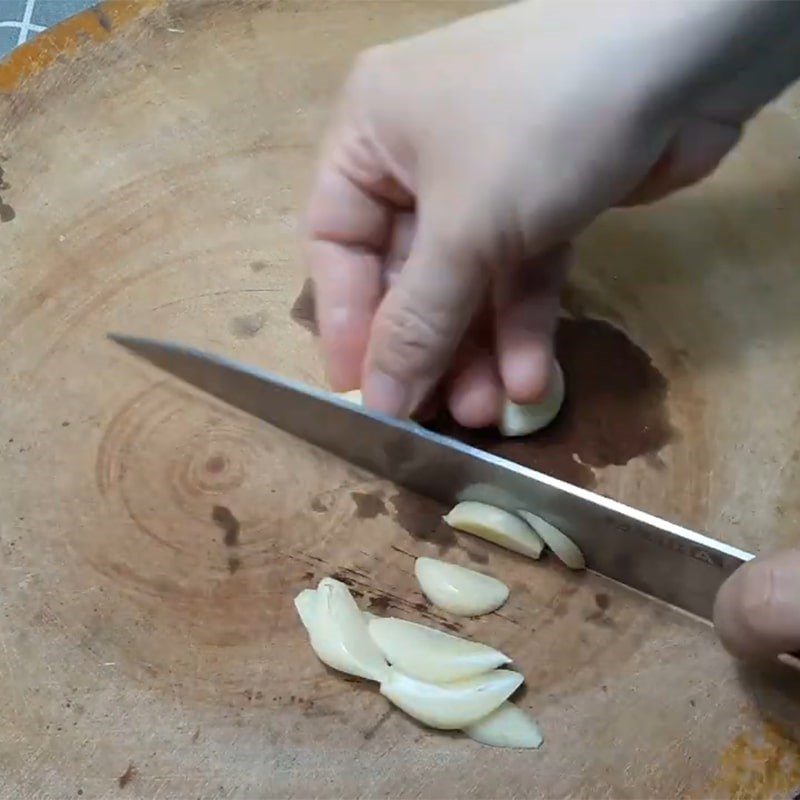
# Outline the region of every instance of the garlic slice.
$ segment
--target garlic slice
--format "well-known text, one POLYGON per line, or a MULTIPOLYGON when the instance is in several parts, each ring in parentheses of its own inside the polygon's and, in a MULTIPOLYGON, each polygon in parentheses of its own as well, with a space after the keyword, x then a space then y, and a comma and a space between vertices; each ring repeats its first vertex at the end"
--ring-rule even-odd
POLYGON ((544 428, 554 420, 560 410, 564 400, 565 392, 565 385, 563 372, 559 364, 555 362, 554 374, 547 394, 541 402, 534 404, 520 405, 506 399, 498 426, 502 434, 507 437, 523 436, 544 428))
POLYGON ((528 524, 515 515, 497 507, 474 501, 464 501, 457 504, 444 518, 448 525, 459 530, 478 536, 513 551, 535 559, 539 559, 545 543, 528 524))
POLYGON ((495 610, 504 604, 508 597, 509 591, 508 587, 497 579, 464 567, 427 557, 421 557, 415 561, 415 574, 425 596, 436 606, 456 615, 469 616, 478 616, 495 610))
POLYGON ((519 509, 517 513, 527 522, 544 541, 548 548, 569 568, 577 570, 585 569, 585 559, 577 545, 557 528, 545 520, 529 511, 519 509))
POLYGON ((317 593, 315 589, 305 589, 295 597, 294 604, 302 622, 308 633, 311 634, 311 629, 316 615, 317 593))
POLYGON ((487 716, 504 702, 523 683, 523 676, 516 672, 503 669, 495 670, 481 675, 442 685, 420 681, 390 667, 380 687, 381 693, 409 715, 431 727, 441 729, 464 729, 487 716))
POLYGON ((373 619, 369 624, 369 634, 392 666, 409 676, 433 683, 445 683, 479 675, 511 662, 508 656, 486 645, 448 634, 430 627, 400 619, 391 617, 373 619))
POLYGON ((326 578, 320 581, 316 594, 316 603, 313 607, 307 599, 301 600, 298 609, 304 624, 309 620, 310 644, 321 661, 337 670, 368 679, 381 681, 388 667, 379 649, 369 636, 366 619, 344 584, 332 578, 326 578))
POLYGON ((361 389, 355 389, 345 392, 339 393, 338 396, 353 403, 357 405, 363 405, 362 394, 361 389))
POLYGON ((467 736, 483 744, 496 747, 536 749, 541 746, 543 739, 538 727, 532 717, 524 711, 512 703, 507 701, 486 717, 463 729, 467 736))

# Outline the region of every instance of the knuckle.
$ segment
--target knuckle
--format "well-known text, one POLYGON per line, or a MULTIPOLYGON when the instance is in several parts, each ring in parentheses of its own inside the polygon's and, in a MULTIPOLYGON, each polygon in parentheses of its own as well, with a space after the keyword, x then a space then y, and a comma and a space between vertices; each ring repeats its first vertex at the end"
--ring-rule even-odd
POLYGON ((430 373, 434 371, 440 352, 448 343, 452 332, 447 311, 423 304, 397 285, 394 290, 397 299, 376 322, 375 336, 377 344, 376 358, 379 368, 388 373, 402 377, 411 374, 430 373))

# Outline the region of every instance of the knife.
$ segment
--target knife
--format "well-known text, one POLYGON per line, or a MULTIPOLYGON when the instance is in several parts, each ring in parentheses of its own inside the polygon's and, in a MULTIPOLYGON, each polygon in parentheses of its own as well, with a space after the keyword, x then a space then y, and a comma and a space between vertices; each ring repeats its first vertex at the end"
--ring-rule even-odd
POLYGON ((711 617, 714 599, 723 581, 753 555, 691 530, 425 429, 417 424, 380 415, 333 394, 186 346, 139 337, 111 334, 109 338, 159 368, 230 405, 383 478, 449 506, 463 500, 477 500, 513 511, 530 509, 563 531, 582 549, 590 570, 709 621, 711 617))

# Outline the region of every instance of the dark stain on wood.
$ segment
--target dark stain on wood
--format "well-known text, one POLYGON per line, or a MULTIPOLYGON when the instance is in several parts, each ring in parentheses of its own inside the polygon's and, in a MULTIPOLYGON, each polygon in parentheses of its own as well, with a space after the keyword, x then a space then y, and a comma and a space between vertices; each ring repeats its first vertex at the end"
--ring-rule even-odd
POLYGON ((237 556, 230 556, 227 560, 228 571, 232 574, 236 573, 240 569, 241 565, 241 559, 237 556))
POLYGON ((389 706, 372 726, 363 733, 363 738, 368 741, 372 739, 379 730, 395 711, 394 707, 389 706))
POLYGON ((228 507, 219 505, 215 505, 212 510, 211 518, 224 533, 223 543, 228 547, 236 546, 239 542, 240 524, 238 520, 228 507))
POLYGON ((382 494, 378 492, 371 492, 351 491, 351 495, 356 507, 356 516, 360 519, 373 519, 386 513, 386 506, 382 494))
MULTIPOLYGON (((17 216, 14 210, 8 203, 4 202, 2 196, 0 196, 0 222, 4 223, 12 221, 17 216)), ((10 188, 10 185, 6 182, 5 177, 4 169, 0 166, 0 192, 10 188)))
POLYGON ((455 532, 441 519, 445 510, 439 503, 424 497, 405 491, 399 491, 390 499, 394 510, 393 517, 413 538, 430 542, 439 546, 440 550, 447 550, 457 542, 455 532))
POLYGON ((92 8, 92 9, 101 27, 107 32, 112 32, 112 24, 111 20, 104 10, 99 5, 92 8))
POLYGON ((324 513, 329 509, 325 503, 320 496, 316 496, 311 499, 310 504, 310 509, 316 513, 324 513))
POLYGON ((611 604, 611 600, 610 596, 606 593, 602 592, 595 593, 595 602, 597 606, 601 611, 605 611, 609 608, 611 604))
POLYGON ((368 610, 377 614, 383 614, 388 610, 391 604, 390 598, 384 595, 377 595, 370 598, 368 602, 368 610))
POLYGON ((130 762, 124 772, 119 776, 117 780, 119 788, 123 789, 135 778, 136 770, 133 762, 130 762))
POLYGON ((234 317, 230 322, 230 330, 236 338, 246 339, 255 337, 262 329, 267 319, 267 314, 264 312, 257 312, 234 317))

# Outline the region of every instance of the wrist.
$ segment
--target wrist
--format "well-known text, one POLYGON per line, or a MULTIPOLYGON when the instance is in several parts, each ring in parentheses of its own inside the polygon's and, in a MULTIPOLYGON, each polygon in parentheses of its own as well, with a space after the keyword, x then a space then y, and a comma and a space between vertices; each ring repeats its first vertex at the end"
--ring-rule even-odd
POLYGON ((679 117, 700 111, 726 121, 743 122, 800 76, 800 3, 781 0, 682 0, 671 5, 647 29, 647 34, 636 42, 646 78, 650 84, 647 89, 658 114, 679 117))

